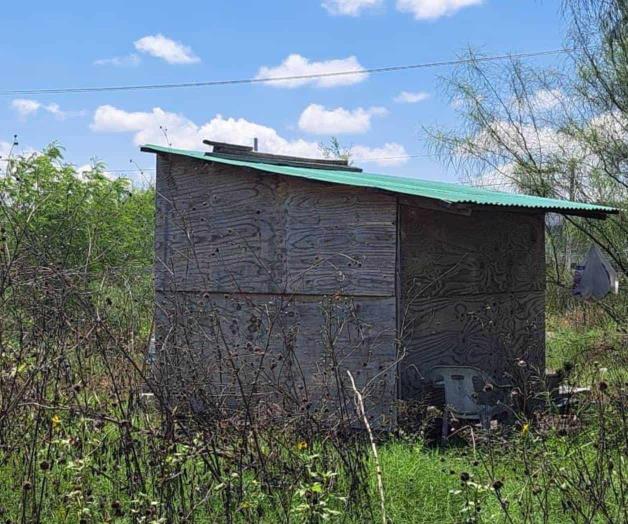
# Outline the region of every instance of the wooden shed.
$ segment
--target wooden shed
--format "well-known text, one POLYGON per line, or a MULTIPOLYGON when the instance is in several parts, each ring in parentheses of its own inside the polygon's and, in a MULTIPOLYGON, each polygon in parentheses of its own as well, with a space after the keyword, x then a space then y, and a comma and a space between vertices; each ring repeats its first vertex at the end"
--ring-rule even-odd
POLYGON ((350 412, 352 393, 347 388, 349 370, 364 395, 372 424, 389 428, 396 424, 398 401, 422 400, 431 396, 431 370, 437 365, 465 365, 480 368, 498 383, 518 365, 544 374, 545 345, 544 314, 545 273, 544 218, 547 212, 602 218, 613 209, 594 205, 496 192, 461 185, 365 173, 343 161, 305 159, 258 153, 247 147, 207 141, 214 151, 190 151, 152 145, 141 148, 157 155, 156 198, 157 209, 155 267, 157 355, 165 394, 185 398, 191 408, 223 414, 225 410, 262 409, 285 416, 297 413, 334 418, 350 412))

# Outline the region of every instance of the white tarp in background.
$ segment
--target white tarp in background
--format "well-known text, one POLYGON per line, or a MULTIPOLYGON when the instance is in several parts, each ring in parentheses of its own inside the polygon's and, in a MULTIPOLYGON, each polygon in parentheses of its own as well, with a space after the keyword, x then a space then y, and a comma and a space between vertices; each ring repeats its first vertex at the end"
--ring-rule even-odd
POLYGON ((599 300, 605 297, 609 292, 618 293, 618 278, 616 272, 595 243, 590 248, 583 262, 577 266, 575 271, 572 292, 574 296, 587 300, 599 300))

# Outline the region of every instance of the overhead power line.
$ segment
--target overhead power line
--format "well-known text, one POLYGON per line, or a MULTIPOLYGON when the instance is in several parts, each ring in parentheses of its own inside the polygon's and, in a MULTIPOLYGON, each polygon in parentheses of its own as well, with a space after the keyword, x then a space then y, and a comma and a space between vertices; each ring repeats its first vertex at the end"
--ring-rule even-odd
POLYGON ((452 66, 478 62, 498 61, 508 59, 522 59, 561 54, 573 51, 573 49, 561 48, 557 49, 533 52, 484 56, 461 59, 382 67, 366 69, 359 69, 313 74, 270 77, 260 77, 241 79, 219 80, 175 83, 107 86, 56 88, 34 89, 0 90, 0 96, 35 95, 106 92, 148 90, 171 89, 220 86, 277 82, 284 81, 307 80, 335 77, 382 73, 418 69, 452 66))

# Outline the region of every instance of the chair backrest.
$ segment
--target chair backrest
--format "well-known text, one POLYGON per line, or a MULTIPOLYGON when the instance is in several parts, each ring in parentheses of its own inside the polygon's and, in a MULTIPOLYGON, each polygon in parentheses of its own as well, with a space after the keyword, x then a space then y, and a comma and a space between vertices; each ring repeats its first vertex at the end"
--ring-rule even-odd
POLYGON ((485 406, 479 405, 474 383, 474 377, 486 383, 485 374, 480 370, 476 368, 465 366, 439 366, 432 369, 431 376, 433 380, 442 379, 445 392, 445 400, 448 408, 456 415, 463 418, 479 418, 482 413, 485 406))

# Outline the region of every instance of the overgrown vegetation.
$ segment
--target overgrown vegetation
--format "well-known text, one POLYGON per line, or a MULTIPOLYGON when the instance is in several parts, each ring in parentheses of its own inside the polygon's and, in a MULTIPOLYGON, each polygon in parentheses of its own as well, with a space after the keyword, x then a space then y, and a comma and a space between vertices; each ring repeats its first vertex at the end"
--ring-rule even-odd
MULTIPOLYGON (((0 179, 0 522, 381 522, 383 517, 391 522, 627 523, 626 476, 628 433, 626 406, 627 358, 625 273, 628 236, 624 214, 601 223, 578 219, 552 223, 548 229, 550 308, 548 316, 548 366, 559 373, 564 385, 590 388, 567 405, 558 405, 543 391, 535 400, 545 407, 534 415, 514 413, 515 425, 486 433, 470 428, 462 429, 447 449, 429 445, 428 429, 377 436, 384 486, 384 515, 369 441, 363 433, 315 428, 306 416, 278 426, 272 412, 250 413, 243 419, 212 421, 180 413, 163 399, 147 355, 152 332, 153 312, 152 270, 155 190, 134 188, 125 179, 109 180, 100 165, 84 175, 64 164, 59 147, 51 147, 40 154, 9 161, 0 179), (601 305, 576 302, 569 294, 570 264, 591 239, 599 241, 622 275, 622 293, 601 305)), ((516 63, 508 71, 487 71, 474 63, 454 80, 454 97, 464 99, 463 113, 469 124, 467 133, 437 136, 449 153, 463 150, 475 160, 469 166, 507 174, 520 191, 608 203, 626 209, 626 116, 625 105, 625 3, 576 1, 568 6, 578 44, 571 67, 560 73, 531 71, 516 63), (560 100, 539 117, 539 90, 560 100), (541 141, 549 125, 559 140, 541 141), (600 129, 591 123, 602 116, 612 123, 600 129), (582 32, 585 23, 598 32, 582 32)), ((338 142, 331 142, 329 155, 345 154, 338 142)))
MULTIPOLYGON (((146 357, 151 329, 153 301, 151 288, 153 189, 134 189, 123 180, 107 180, 98 167, 82 177, 62 162, 59 149, 53 147, 35 157, 16 159, 1 179, 3 240, 0 271, 2 373, 0 377, 0 514, 6 522, 262 522, 379 521, 381 513, 374 465, 364 436, 314 432, 298 425, 223 426, 183 423, 168 407, 160 405, 146 357)), ((460 433, 460 445, 441 450, 428 447, 422 434, 382 435, 379 443, 387 519, 394 522, 621 522, 626 519, 624 457, 628 440, 625 418, 625 339, 612 323, 593 311, 551 316, 548 323, 550 364, 564 373, 567 383, 590 386, 593 393, 565 414, 551 408, 536 419, 521 419, 513 429, 486 436, 467 430, 460 433)))

